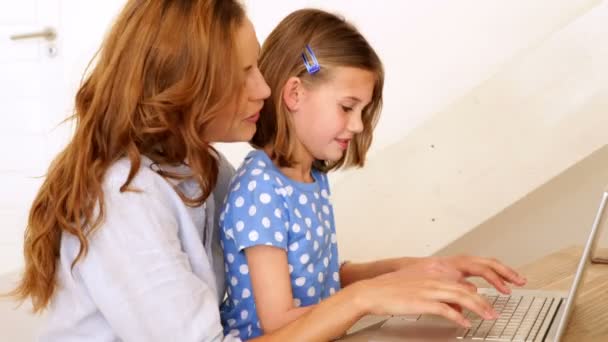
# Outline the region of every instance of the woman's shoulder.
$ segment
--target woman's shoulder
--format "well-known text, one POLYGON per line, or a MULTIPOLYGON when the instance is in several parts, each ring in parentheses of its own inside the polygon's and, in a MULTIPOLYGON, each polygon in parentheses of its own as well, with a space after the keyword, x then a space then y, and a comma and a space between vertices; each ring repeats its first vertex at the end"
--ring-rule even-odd
POLYGON ((110 191, 112 192, 116 190, 120 191, 126 183, 132 173, 133 175, 128 188, 131 190, 140 191, 146 189, 153 189, 158 187, 158 185, 164 186, 169 185, 167 180, 161 176, 154 170, 155 165, 151 160, 144 156, 142 156, 140 160, 139 165, 135 165, 135 169, 133 171, 132 168, 133 164, 129 158, 122 158, 113 163, 107 170, 104 176, 102 185, 105 191, 110 191))
MULTIPOLYGON (((147 212, 150 208, 161 208, 168 213, 173 213, 180 207, 184 205, 182 199, 176 191, 177 187, 187 196, 195 197, 201 191, 190 186, 186 187, 182 184, 183 180, 167 178, 162 176, 158 173, 160 167, 143 155, 138 165, 134 165, 128 158, 123 158, 113 163, 105 173, 102 183, 104 202, 111 207, 122 206, 133 208, 145 207, 147 212), (127 183, 131 176, 131 180, 127 183)), ((188 174, 189 169, 186 165, 172 167, 170 171, 179 173, 188 174)), ((166 171, 166 166, 161 169, 166 171)))

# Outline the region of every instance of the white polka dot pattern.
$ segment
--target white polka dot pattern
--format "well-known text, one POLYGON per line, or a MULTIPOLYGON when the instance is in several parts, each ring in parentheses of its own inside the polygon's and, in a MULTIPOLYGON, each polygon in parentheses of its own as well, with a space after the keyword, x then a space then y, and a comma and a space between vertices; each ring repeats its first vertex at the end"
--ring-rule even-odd
POLYGON ((329 201, 329 189, 326 175, 318 171, 313 171, 314 183, 300 183, 290 180, 277 169, 263 152, 255 151, 250 153, 230 185, 232 191, 228 194, 221 212, 220 230, 226 269, 226 284, 228 288, 228 296, 222 304, 220 309, 224 333, 247 338, 254 338, 262 334, 255 307, 254 294, 251 284, 250 273, 244 249, 255 246, 269 246, 282 249, 287 253, 287 267, 292 287, 294 307, 313 305, 335 293, 340 287, 338 254, 332 207, 329 201))

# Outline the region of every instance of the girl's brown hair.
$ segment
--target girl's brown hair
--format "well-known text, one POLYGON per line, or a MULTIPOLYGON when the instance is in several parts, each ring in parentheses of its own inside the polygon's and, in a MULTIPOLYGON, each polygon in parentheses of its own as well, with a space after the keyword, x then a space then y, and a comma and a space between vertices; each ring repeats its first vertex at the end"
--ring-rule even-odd
POLYGON ((258 66, 271 89, 271 95, 266 101, 257 125, 257 131, 251 142, 254 147, 263 148, 270 146, 273 152, 271 156, 281 167, 289 167, 295 164, 294 155, 295 145, 291 119, 287 108, 282 98, 282 89, 290 77, 299 77, 306 86, 314 86, 331 78, 332 67, 352 67, 370 71, 376 75, 375 83, 371 102, 363 111, 362 120, 364 128, 362 133, 356 135, 342 158, 336 162, 316 161, 314 166, 323 171, 342 167, 363 166, 366 154, 372 141, 373 131, 381 112, 384 77, 383 66, 376 52, 354 26, 337 16, 317 9, 305 9, 294 12, 281 21, 264 42, 258 66), (311 75, 307 71, 302 58, 306 45, 311 47, 321 67, 320 71, 311 75))
MULTIPOLYGON (((55 274, 62 234, 72 234, 80 240, 80 250, 71 267, 87 254, 89 234, 93 233, 104 219, 104 207, 102 183, 105 172, 117 160, 127 157, 132 167, 120 191, 127 191, 140 166, 142 154, 159 164, 180 164, 186 160, 203 192, 199 198, 188 198, 179 193, 186 204, 196 206, 204 202, 214 187, 217 179, 217 162, 209 143, 202 140, 201 134, 215 116, 234 100, 243 84, 234 43, 235 33, 246 17, 239 1, 225 0, 162 0, 150 1, 130 0, 123 9, 101 47, 95 65, 85 78, 76 96, 74 116, 76 123, 75 133, 68 145, 54 160, 30 210, 24 241, 25 272, 17 288, 10 294, 21 301, 31 297, 34 312, 38 312, 48 305, 56 286, 55 274)), ((161 173, 164 177, 179 178, 176 174, 161 173)))

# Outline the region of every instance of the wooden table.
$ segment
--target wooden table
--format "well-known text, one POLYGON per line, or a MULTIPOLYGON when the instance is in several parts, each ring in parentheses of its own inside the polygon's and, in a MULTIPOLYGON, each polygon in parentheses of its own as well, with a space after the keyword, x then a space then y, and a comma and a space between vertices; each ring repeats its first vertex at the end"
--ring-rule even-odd
MULTIPOLYGON (((579 291, 581 291, 577 300, 564 337, 562 342, 585 342, 598 341, 608 342, 608 264, 593 264, 588 268, 585 283, 579 291)), ((527 277, 528 283, 524 288, 568 291, 582 251, 582 247, 569 247, 546 256, 518 269, 527 277)), ((351 333, 339 341, 361 341, 368 340, 364 337, 373 335, 373 331, 379 327, 385 318, 381 317, 365 317, 351 329, 351 333)), ((599 253, 604 256, 608 255, 608 250, 604 250, 599 253)))

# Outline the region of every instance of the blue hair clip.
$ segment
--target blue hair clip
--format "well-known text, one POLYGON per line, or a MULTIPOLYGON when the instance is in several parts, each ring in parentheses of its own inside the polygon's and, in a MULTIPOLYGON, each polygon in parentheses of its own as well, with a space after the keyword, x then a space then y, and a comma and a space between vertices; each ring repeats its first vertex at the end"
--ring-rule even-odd
POLYGON ((309 56, 310 54, 310 58, 308 58, 305 52, 302 53, 302 57, 304 62, 304 64, 309 74, 311 74, 311 75, 316 73, 320 70, 320 66, 316 57, 313 51, 309 45, 306 45, 306 51, 307 49, 309 56))

